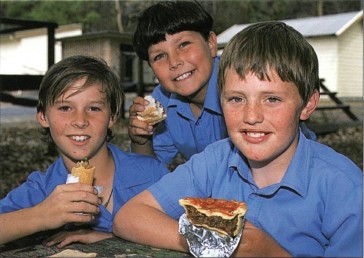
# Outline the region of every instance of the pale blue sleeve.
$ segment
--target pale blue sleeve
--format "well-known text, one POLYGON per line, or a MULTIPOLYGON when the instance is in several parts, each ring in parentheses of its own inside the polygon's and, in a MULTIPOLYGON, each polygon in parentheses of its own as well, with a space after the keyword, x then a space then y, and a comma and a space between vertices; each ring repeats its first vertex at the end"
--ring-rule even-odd
POLYGON ((183 207, 179 205, 179 199, 191 196, 198 196, 202 198, 210 196, 211 192, 211 180, 214 180, 210 177, 211 173, 207 172, 214 166, 213 162, 207 163, 208 158, 204 152, 195 155, 187 162, 177 167, 173 172, 166 175, 158 182, 150 187, 148 189, 168 215, 176 220, 184 213, 183 207))
POLYGON ((325 250, 325 257, 363 257, 363 191, 362 184, 357 185, 354 187, 350 184, 344 181, 341 185, 341 189, 335 192, 340 192, 335 196, 330 196, 331 203, 328 204, 325 220, 322 225, 323 231, 328 233, 327 237, 330 239, 329 244, 325 250), (329 210, 329 207, 336 207, 335 210, 329 210))
POLYGON ((29 176, 25 182, 19 186, 8 193, 7 196, 0 201, 0 213, 10 212, 34 206, 39 203, 45 199, 47 195, 46 191, 45 178, 44 173, 40 172, 32 172, 29 176))
MULTIPOLYGON (((177 155, 178 151, 169 132, 169 129, 165 120, 164 122, 159 123, 156 128, 153 137, 153 148, 154 152, 159 160, 165 164, 170 164, 175 156, 177 155)), ((168 103, 169 99, 169 95, 163 92, 161 87, 159 84, 154 90, 152 95, 156 100, 160 101, 163 106, 167 108, 168 103)))

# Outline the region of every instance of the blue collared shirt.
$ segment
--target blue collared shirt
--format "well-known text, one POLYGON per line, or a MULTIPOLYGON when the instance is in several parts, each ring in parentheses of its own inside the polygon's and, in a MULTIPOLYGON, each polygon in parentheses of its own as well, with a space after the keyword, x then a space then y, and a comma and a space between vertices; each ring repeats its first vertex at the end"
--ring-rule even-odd
MULTIPOLYGON (((112 232, 112 223, 116 213, 125 202, 157 181, 164 175, 169 172, 164 165, 152 157, 129 153, 124 152, 112 144, 107 144, 114 160, 115 170, 113 184, 113 210, 112 214, 102 205, 99 206, 100 210, 99 216, 96 217, 92 224, 92 228, 97 231, 112 232)), ((26 182, 21 185, 10 192, 4 199, 0 200, 0 213, 4 213, 22 209, 34 206, 41 202, 50 195, 57 185, 66 183, 68 173, 62 158, 58 158, 45 172, 36 171, 30 174, 26 182)))
POLYGON ((185 159, 189 160, 192 155, 203 151, 206 146, 216 141, 227 137, 227 133, 225 123, 221 109, 217 86, 217 78, 219 58, 215 58, 214 63, 213 71, 209 81, 204 105, 200 115, 197 119, 193 114, 190 107, 189 102, 175 94, 165 92, 160 85, 155 88, 152 94, 154 98, 161 102, 166 109, 167 113, 167 119, 159 124, 153 138, 153 147, 158 159, 167 164, 170 163, 177 153, 181 153, 185 159))
POLYGON ((246 219, 269 234, 284 248, 293 256, 344 256, 351 257, 358 256, 362 257, 363 247, 363 175, 361 170, 350 160, 327 146, 311 140, 306 139, 304 135, 300 132, 300 140, 294 156, 281 182, 261 189, 256 186, 249 168, 242 155, 232 144, 229 138, 217 142, 208 146, 205 151, 192 157, 188 162, 176 168, 174 172, 167 175, 149 189, 166 213, 177 220, 184 211, 178 203, 178 199, 190 196, 204 198, 209 197, 231 199, 247 202, 247 210, 246 219))

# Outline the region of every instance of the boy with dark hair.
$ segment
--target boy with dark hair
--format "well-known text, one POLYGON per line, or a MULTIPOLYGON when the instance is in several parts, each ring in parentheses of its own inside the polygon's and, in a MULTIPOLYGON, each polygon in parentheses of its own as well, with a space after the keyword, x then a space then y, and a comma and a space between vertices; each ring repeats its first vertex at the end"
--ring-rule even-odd
MULTIPOLYGON (((192 155, 200 152, 208 145, 216 141, 227 137, 226 127, 221 108, 217 87, 217 77, 219 57, 217 55, 217 35, 212 31, 213 19, 197 1, 162 1, 146 9, 139 18, 137 27, 134 36, 134 46, 139 57, 148 62, 160 84, 154 90, 152 94, 166 109, 167 118, 156 127, 150 126, 146 123, 137 119, 137 111, 143 111, 148 102, 139 96, 135 98, 130 108, 129 123, 129 134, 131 141, 131 148, 132 152, 155 156, 164 163, 170 164, 178 153, 186 160, 190 159, 192 155)), ((308 134, 311 138, 315 138, 314 133, 303 127, 304 132, 308 134)))
POLYGON ((136 118, 138 111, 143 111, 148 102, 139 96, 135 98, 130 108, 129 129, 129 135, 131 139, 131 151, 154 156, 166 164, 170 164, 179 152, 187 160, 194 154, 201 151, 209 144, 227 136, 226 129, 219 101, 217 89, 217 73, 218 63, 216 34, 212 31, 213 19, 202 7, 197 1, 161 1, 145 10, 139 18, 137 27, 134 36, 134 46, 139 57, 148 62, 160 84, 154 89, 152 96, 166 108, 167 118, 155 128, 136 118))
POLYGON ((54 230, 61 231, 46 240, 47 245, 55 245, 62 247, 73 242, 89 243, 112 237, 112 221, 117 211, 126 201, 158 180, 168 172, 164 165, 153 158, 124 152, 108 142, 111 136, 111 129, 118 119, 123 96, 118 79, 103 60, 85 56, 73 56, 62 60, 51 67, 44 77, 40 86, 37 110, 37 118, 44 131, 56 146, 60 156, 48 169, 45 173, 38 171, 31 173, 26 182, 10 192, 4 199, 0 200, 0 245, 41 231, 54 230), (65 184, 69 173, 78 161, 84 160, 86 157, 90 165, 95 166, 94 185, 103 187, 102 192, 98 192, 93 186, 79 183, 65 184))
POLYGON ((363 198, 362 194, 363 178, 362 171, 350 160, 329 147, 307 139, 299 128, 300 120, 307 120, 314 111, 319 101, 318 59, 313 49, 300 33, 281 22, 264 22, 252 25, 237 34, 226 47, 221 57, 219 69, 219 85, 220 97, 229 137, 208 146, 202 153, 194 155, 191 159, 155 184, 132 199, 120 209, 115 218, 113 229, 115 234, 132 241, 164 248, 185 251, 189 250, 186 241, 178 232, 178 218, 185 212, 178 199, 189 197, 234 199, 247 204, 246 222, 240 242, 234 254, 237 256, 258 257, 286 256, 347 257, 363 257, 363 198), (141 225, 137 222, 141 220, 145 222, 141 225), (135 219, 137 214, 144 216, 135 219))

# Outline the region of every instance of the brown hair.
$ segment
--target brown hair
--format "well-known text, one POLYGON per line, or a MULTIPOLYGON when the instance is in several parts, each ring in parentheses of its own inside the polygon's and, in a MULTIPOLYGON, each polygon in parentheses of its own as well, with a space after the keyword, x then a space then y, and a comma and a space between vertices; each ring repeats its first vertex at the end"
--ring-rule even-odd
POLYGON ((220 95, 224 86, 225 77, 227 69, 232 69, 243 78, 250 72, 254 73, 260 80, 270 80, 268 75, 270 70, 275 70, 282 81, 293 82, 297 87, 304 104, 306 104, 308 100, 312 95, 315 89, 319 90, 318 60, 315 51, 299 32, 282 22, 274 21, 257 23, 249 26, 234 36, 224 49, 219 64, 218 86, 220 95))

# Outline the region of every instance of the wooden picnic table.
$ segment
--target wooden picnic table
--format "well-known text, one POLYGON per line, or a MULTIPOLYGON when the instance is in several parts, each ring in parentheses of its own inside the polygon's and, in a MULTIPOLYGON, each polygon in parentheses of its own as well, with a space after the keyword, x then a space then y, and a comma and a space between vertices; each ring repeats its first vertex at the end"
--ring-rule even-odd
POLYGON ((90 244, 83 244, 77 243, 71 244, 61 249, 54 247, 47 247, 40 242, 29 245, 22 246, 10 245, 0 245, 0 257, 49 257, 58 254, 58 257, 125 257, 129 256, 144 257, 186 257, 191 256, 190 254, 168 250, 155 248, 134 243, 118 238, 115 237, 90 244))

